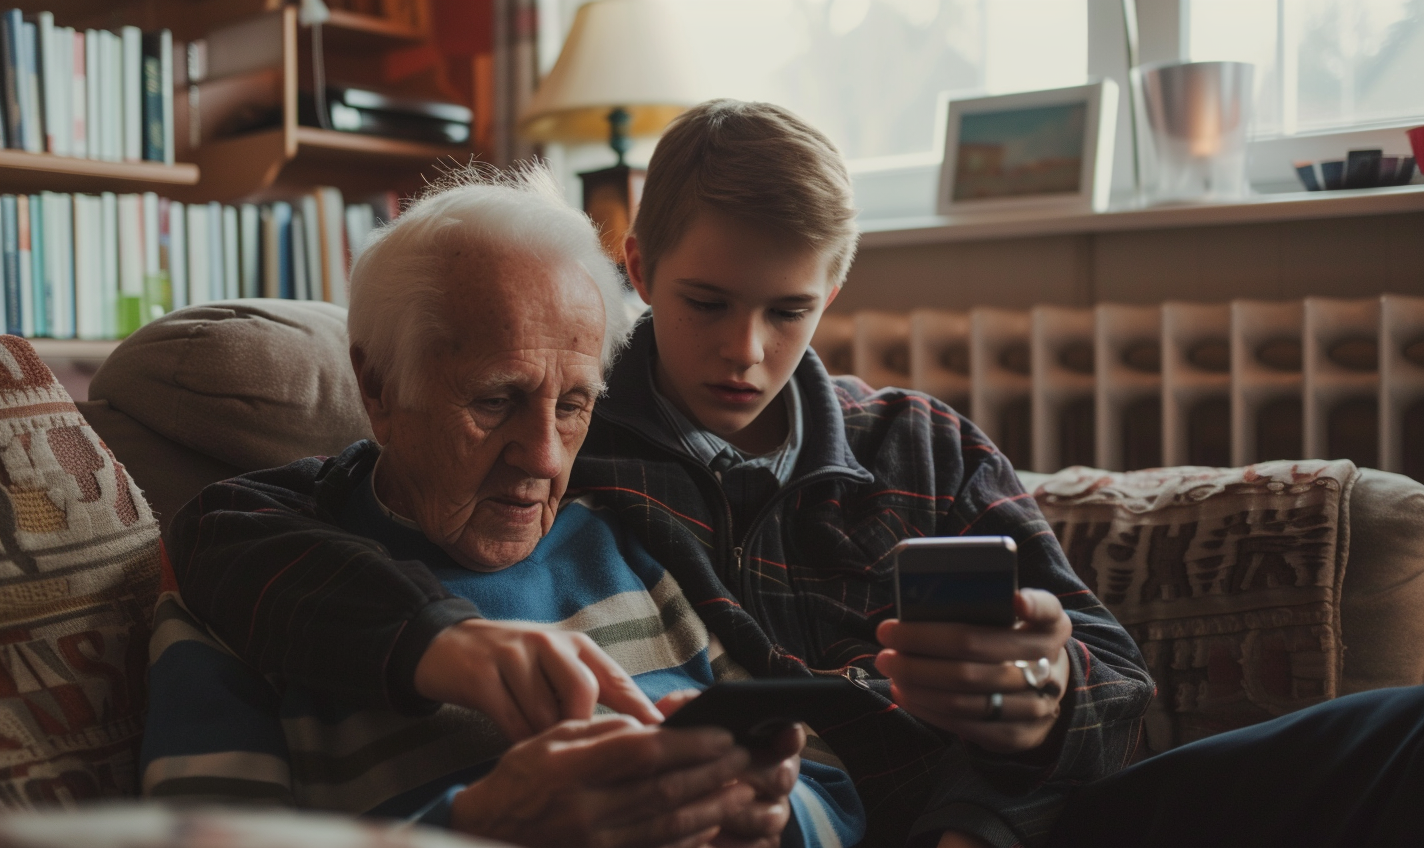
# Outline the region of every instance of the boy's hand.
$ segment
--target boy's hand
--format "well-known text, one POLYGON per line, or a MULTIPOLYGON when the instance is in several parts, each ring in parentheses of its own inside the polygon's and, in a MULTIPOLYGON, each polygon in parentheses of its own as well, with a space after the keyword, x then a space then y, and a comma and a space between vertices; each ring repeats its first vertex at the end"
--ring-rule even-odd
POLYGON ((716 729, 665 730, 641 725, 626 716, 564 722, 509 749, 491 773, 456 795, 451 808, 452 829, 527 846, 605 846, 623 848, 674 846, 681 848, 704 845, 716 836, 723 821, 733 820, 753 801, 754 789, 736 780, 750 765, 749 753, 734 744, 730 733, 716 729))
POLYGON ((417 665, 415 679, 416 692, 429 699, 479 710, 488 716, 513 742, 526 739, 566 719, 590 719, 597 702, 649 725, 660 722, 662 717, 625 671, 584 634, 519 623, 472 619, 453 625, 436 636, 417 665))
POLYGON ((996 753, 1019 753, 1044 743, 1060 713, 1061 700, 1068 684, 1069 666, 1065 647, 1072 627, 1056 596, 1038 589, 1022 589, 1014 600, 1020 621, 1011 629, 951 623, 884 621, 877 630, 877 637, 885 649, 877 656, 876 667, 892 681, 892 695, 897 703, 917 718, 996 753), (1039 692, 1030 687, 1027 673, 1013 662, 1026 660, 1034 673, 1039 658, 1048 658, 1050 667, 1049 681, 1039 681, 1039 692), (996 711, 995 693, 1003 700, 996 711))
MULTIPOLYGON (((737 777, 737 782, 755 790, 754 801, 724 820, 720 832, 711 843, 714 848, 777 848, 781 842, 781 835, 791 816, 789 796, 799 776, 800 754, 806 742, 806 733, 803 725, 797 724, 783 730, 773 737, 768 746, 752 753, 752 761, 748 768, 737 777)), ((670 716, 698 695, 697 690, 683 690, 669 694, 657 702, 657 708, 666 716, 670 716)))

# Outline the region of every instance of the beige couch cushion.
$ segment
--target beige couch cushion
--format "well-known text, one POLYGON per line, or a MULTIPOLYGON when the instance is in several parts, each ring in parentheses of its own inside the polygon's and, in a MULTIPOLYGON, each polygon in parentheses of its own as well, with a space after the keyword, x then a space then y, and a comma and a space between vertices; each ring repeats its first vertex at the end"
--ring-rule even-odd
POLYGON ((344 309, 326 303, 269 299, 218 302, 179 310, 142 327, 119 346, 95 375, 90 387, 90 400, 102 400, 159 435, 243 471, 280 466, 302 457, 333 454, 370 433, 349 360, 344 309))
POLYGON ((25 340, 0 335, 0 566, 0 749, 0 805, 9 808, 72 803, 98 797, 135 794, 138 790, 136 767, 145 715, 147 642, 159 577, 159 528, 142 496, 25 340))

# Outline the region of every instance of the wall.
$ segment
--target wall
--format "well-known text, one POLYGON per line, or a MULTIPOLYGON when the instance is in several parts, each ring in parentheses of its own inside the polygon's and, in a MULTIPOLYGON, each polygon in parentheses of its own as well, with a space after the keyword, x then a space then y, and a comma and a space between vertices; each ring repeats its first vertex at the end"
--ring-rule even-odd
POLYGON ((1310 296, 1358 297, 1386 293, 1424 296, 1424 212, 1402 214, 1258 224, 1015 239, 864 249, 857 257, 843 291, 830 311, 845 312, 869 308, 903 312, 918 307, 962 309, 981 305, 1023 309, 1038 303, 1086 305, 1098 302, 1153 303, 1165 300, 1224 301, 1236 298, 1286 299, 1310 296))

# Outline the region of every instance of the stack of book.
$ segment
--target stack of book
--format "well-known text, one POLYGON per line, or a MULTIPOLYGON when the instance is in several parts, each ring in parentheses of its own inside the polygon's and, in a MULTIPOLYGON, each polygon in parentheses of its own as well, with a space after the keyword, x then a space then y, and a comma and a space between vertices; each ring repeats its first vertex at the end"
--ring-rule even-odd
POLYGON ((4 297, 0 299, 0 327, 12 334, 34 337, 97 339, 121 338, 172 309, 223 299, 253 297, 323 300, 345 306, 349 263, 372 229, 399 211, 389 197, 378 204, 345 204, 339 189, 322 187, 293 200, 260 205, 184 204, 148 193, 0 195, 0 253, 4 297))
POLYGON ((173 44, 169 30, 143 34, 137 27, 124 27, 117 32, 56 26, 50 11, 26 15, 19 8, 0 13, 0 81, 4 118, 0 123, 0 144, 11 149, 108 161, 149 161, 174 163, 173 44))

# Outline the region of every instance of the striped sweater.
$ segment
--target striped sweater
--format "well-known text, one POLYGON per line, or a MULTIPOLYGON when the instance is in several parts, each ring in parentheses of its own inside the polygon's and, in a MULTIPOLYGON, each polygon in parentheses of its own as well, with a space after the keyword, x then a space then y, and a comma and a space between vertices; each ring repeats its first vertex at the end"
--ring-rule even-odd
MULTIPOLYGON (((450 791, 486 773, 509 743, 480 713, 447 705, 430 716, 412 717, 381 709, 363 709, 349 700, 294 685, 280 690, 235 657, 183 605, 176 591, 167 591, 160 601, 151 651, 151 708, 141 764, 145 794, 157 798, 272 800, 307 808, 447 822, 450 791)), ((420 532, 384 515, 366 476, 340 516, 343 527, 377 542, 397 558, 423 561, 453 595, 472 601, 490 619, 538 622, 586 633, 626 670, 650 698, 749 675, 728 656, 695 614, 674 578, 613 522, 610 514, 583 502, 564 505, 551 531, 528 559, 497 573, 463 570, 420 532)), ((864 832, 864 811, 844 767, 814 735, 803 755, 802 775, 791 796, 793 816, 782 844, 801 846, 853 845, 864 832)))

